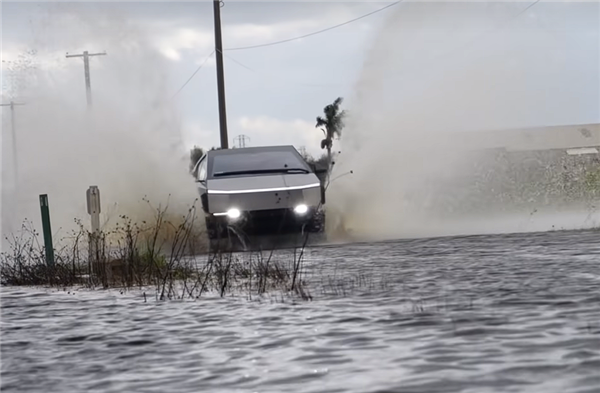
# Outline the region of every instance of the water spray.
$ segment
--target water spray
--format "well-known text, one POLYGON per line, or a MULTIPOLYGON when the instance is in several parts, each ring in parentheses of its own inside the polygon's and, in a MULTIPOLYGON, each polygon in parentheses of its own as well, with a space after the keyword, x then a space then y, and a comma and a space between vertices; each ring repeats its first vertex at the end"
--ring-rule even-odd
MULTIPOLYGON (((197 193, 189 173, 189 152, 182 145, 178 109, 169 98, 168 72, 169 62, 159 51, 152 39, 152 32, 124 17, 124 12, 114 13, 114 6, 93 6, 73 3, 47 7, 35 25, 44 27, 30 44, 45 55, 34 68, 18 69, 4 80, 15 96, 26 97, 28 103, 19 114, 18 134, 19 140, 36 142, 18 145, 20 188, 14 197, 2 199, 2 228, 4 235, 16 229, 26 217, 39 217, 38 194, 52 195, 54 235, 61 237, 79 229, 77 222, 88 217, 83 192, 93 183, 103 191, 104 205, 114 207, 101 213, 101 221, 112 226, 124 215, 135 223, 152 222, 156 213, 155 206, 168 204, 167 219, 176 225, 195 202, 197 193), (94 71, 93 113, 89 111, 92 101, 88 92, 87 105, 71 93, 82 83, 79 74, 74 74, 61 48, 83 48, 90 43, 110 49, 115 56, 94 71), (34 76, 23 82, 22 76, 34 76), (68 23, 70 31, 62 28, 68 23)), ((86 91, 90 92, 89 67, 84 67, 86 78, 86 91)), ((85 66, 85 52, 72 56, 83 57, 85 66)), ((88 52, 88 57, 101 54, 88 52)), ((32 223, 40 227, 39 219, 32 223)))
POLYGON ((598 4, 537 2, 524 11, 521 4, 500 4, 411 2, 401 4, 374 39, 353 94, 347 99, 352 113, 340 143, 345 154, 336 163, 337 171, 345 174, 353 168, 358 170, 351 179, 345 176, 338 178, 329 190, 330 217, 340 224, 340 233, 351 231, 357 236, 374 239, 534 230, 560 222, 573 228, 580 227, 589 213, 572 205, 573 212, 545 203, 543 198, 517 205, 509 198, 532 181, 517 178, 502 178, 518 165, 502 157, 517 157, 537 140, 541 150, 551 141, 565 148, 569 146, 568 135, 540 137, 526 131, 515 136, 514 129, 598 123, 600 100, 598 93, 600 58, 597 43, 599 39, 598 4), (525 228, 519 223, 529 218, 532 207, 539 208, 534 221, 525 228), (485 199, 498 197, 499 203, 487 205, 485 199), (481 190, 477 189, 482 179, 490 179, 481 190), (488 29, 499 24, 501 29, 488 29))
POLYGON ((90 53, 87 51, 85 51, 81 54, 69 55, 67 52, 66 58, 82 57, 84 61, 84 72, 86 88, 86 95, 88 108, 92 107, 91 83, 90 79, 89 58, 91 57, 108 55, 105 51, 101 53, 90 53))

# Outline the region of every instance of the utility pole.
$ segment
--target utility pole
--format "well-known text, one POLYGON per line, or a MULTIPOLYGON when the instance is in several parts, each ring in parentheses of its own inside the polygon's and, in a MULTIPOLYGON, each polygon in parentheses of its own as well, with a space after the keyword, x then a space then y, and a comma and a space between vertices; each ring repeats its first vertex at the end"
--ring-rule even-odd
POLYGON ((87 103, 89 109, 92 105, 91 88, 90 76, 89 63, 89 57, 106 55, 106 52, 98 53, 88 53, 88 51, 84 51, 83 54, 78 54, 72 55, 66 54, 66 58, 79 57, 83 57, 84 61, 84 67, 85 77, 86 89, 87 103))
POLYGON ((223 50, 221 30, 220 9, 222 5, 222 0, 213 0, 214 16, 215 44, 218 92, 219 112, 220 134, 221 149, 228 149, 228 141, 227 120, 226 111, 225 88, 224 81, 223 50))
POLYGON ((18 170, 17 147, 17 142, 15 121, 14 106, 26 105, 23 103, 16 103, 12 101, 8 104, 0 104, 1 108, 6 106, 10 107, 11 115, 11 132, 13 156, 13 162, 14 180, 16 184, 18 181, 18 170))
POLYGON ((235 138, 234 139, 234 147, 237 140, 238 144, 238 147, 241 148, 245 148, 246 146, 246 139, 250 140, 251 139, 247 136, 242 134, 243 135, 239 135, 235 138))

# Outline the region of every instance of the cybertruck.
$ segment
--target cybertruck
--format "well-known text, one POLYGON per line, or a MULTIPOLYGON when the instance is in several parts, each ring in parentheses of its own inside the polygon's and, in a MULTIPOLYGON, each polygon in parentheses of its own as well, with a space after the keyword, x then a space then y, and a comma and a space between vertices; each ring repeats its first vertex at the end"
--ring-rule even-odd
POLYGON ((194 172, 202 206, 205 216, 206 227, 211 244, 217 239, 245 236, 315 233, 323 232, 325 219, 324 207, 325 201, 325 192, 323 176, 327 169, 317 169, 308 164, 293 146, 267 146, 263 147, 239 148, 207 151, 197 163, 194 172))

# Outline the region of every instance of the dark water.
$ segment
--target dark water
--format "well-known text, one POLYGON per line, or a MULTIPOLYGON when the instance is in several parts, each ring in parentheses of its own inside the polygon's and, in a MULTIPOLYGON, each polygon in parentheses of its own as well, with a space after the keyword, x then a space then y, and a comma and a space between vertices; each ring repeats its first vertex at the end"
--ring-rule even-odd
POLYGON ((2 288, 1 355, 2 391, 55 392, 466 392, 474 393, 497 392, 583 393, 600 392, 600 232, 555 233, 452 238, 316 248, 308 253, 306 277, 313 300, 308 303, 286 299, 207 298, 195 301, 145 302, 138 292, 121 294, 117 291, 78 291, 74 293, 42 289, 2 288))

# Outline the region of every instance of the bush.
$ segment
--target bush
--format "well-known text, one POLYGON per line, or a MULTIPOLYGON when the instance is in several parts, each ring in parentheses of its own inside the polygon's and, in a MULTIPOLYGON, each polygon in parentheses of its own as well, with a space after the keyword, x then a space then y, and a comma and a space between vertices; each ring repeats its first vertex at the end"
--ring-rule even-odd
POLYGON ((46 265, 44 248, 39 239, 39 235, 30 223, 24 222, 19 235, 8 237, 9 251, 0 254, 0 280, 3 285, 64 287, 76 285, 92 288, 143 288, 149 286, 156 288, 157 299, 198 298, 207 292, 213 291, 221 296, 242 291, 251 295, 261 295, 271 290, 278 290, 299 295, 305 299, 310 298, 303 286, 300 276, 304 244, 299 254, 295 249, 293 262, 287 264, 273 260, 273 250, 266 259, 262 252, 247 254, 235 254, 230 250, 223 250, 198 256, 198 244, 207 241, 202 226, 197 225, 198 218, 194 205, 178 224, 166 219, 167 208, 157 209, 153 223, 135 223, 128 217, 122 216, 114 229, 93 236, 77 221, 79 229, 57 243, 54 266, 46 265))

